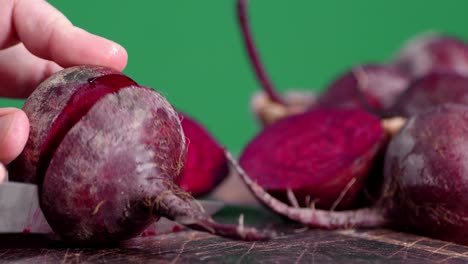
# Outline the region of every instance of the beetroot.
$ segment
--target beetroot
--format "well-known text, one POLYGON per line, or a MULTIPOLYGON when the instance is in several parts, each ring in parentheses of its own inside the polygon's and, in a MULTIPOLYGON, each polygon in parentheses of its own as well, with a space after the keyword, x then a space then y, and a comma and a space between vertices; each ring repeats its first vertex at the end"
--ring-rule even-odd
POLYGON ((385 160, 386 197, 390 202, 385 204, 391 218, 400 226, 408 230, 441 239, 468 245, 468 182, 466 176, 468 172, 467 160, 468 138, 468 107, 461 105, 451 105, 447 104, 432 109, 411 118, 401 132, 394 137, 389 145, 385 160))
POLYGON ((376 114, 385 115, 395 102, 397 97, 407 88, 409 82, 409 78, 397 69, 391 66, 374 64, 368 64, 355 67, 350 71, 344 74, 331 84, 327 89, 318 99, 313 107, 330 106, 360 108, 376 114))
MULTIPOLYGON (((9 173, 12 180, 33 183, 39 183, 36 172, 42 146, 49 134, 49 130, 53 129, 54 122, 60 115, 57 124, 62 123, 67 124, 66 120, 69 115, 65 111, 63 115, 61 110, 66 108, 70 111, 80 98, 93 100, 87 100, 86 109, 83 106, 79 112, 83 114, 92 105, 92 101, 96 101, 106 93, 106 88, 100 89, 102 93, 97 92, 93 93, 93 97, 88 97, 86 91, 76 93, 74 103, 67 107, 68 102, 73 95, 82 87, 91 89, 88 81, 99 76, 112 75, 121 77, 121 84, 115 87, 120 87, 129 86, 136 83, 117 72, 106 68, 84 67, 79 70, 74 70, 64 71, 63 74, 57 74, 50 77, 47 81, 40 84, 37 88, 35 93, 41 96, 30 96, 24 104, 23 109, 27 114, 30 122, 30 135, 26 145, 21 155, 8 166, 9 173)), ((49 136, 49 142, 54 137, 49 136)), ((69 119, 79 118, 79 114, 77 117, 69 119)), ((56 131, 58 126, 54 126, 56 131)))
POLYGON ((199 197, 207 194, 213 190, 221 181, 227 177, 229 169, 224 149, 218 143, 210 134, 208 131, 192 118, 189 117, 185 114, 179 113, 183 130, 187 141, 187 161, 180 180, 179 185, 182 189, 190 193, 195 197, 199 197))
POLYGON ((312 203, 319 208, 333 209, 348 208, 356 199, 360 192, 377 155, 384 145, 386 137, 380 119, 362 110, 348 109, 322 108, 291 116, 278 121, 266 128, 252 140, 244 150, 240 159, 241 166, 245 169, 249 176, 271 194, 281 200, 288 201, 288 192, 294 194, 300 206, 308 206, 312 203))
POLYGON ((260 186, 255 178, 249 176, 230 156, 230 160, 242 178, 259 200, 276 212, 289 218, 311 226, 331 229, 357 227, 378 227, 387 226, 400 228, 404 230, 440 239, 468 245, 468 184, 466 178, 466 151, 468 115, 468 106, 454 105, 442 105, 411 117, 404 126, 391 140, 386 153, 384 169, 384 181, 382 195, 372 206, 358 209, 337 212, 305 207, 299 208, 290 206, 272 196, 260 186))
POLYGON ((45 216, 53 230, 63 238, 81 243, 112 243, 135 236, 160 217, 165 217, 192 228, 236 239, 255 240, 268 238, 273 234, 260 232, 252 228, 234 225, 225 225, 214 222, 195 201, 192 196, 180 189, 175 183, 185 164, 186 156, 186 144, 179 116, 167 100, 154 90, 140 86, 126 76, 102 67, 83 66, 66 69, 45 80, 26 101, 24 109, 30 119, 31 133, 24 152, 11 166, 11 179, 38 183, 40 187, 40 204, 45 216))
POLYGON ((468 104, 468 76, 461 75, 453 72, 432 72, 414 81, 410 86, 399 98, 392 112, 393 115, 408 117, 428 110, 436 106, 448 103, 468 104))
POLYGON ((444 34, 429 34, 425 34, 419 35, 411 39, 404 45, 396 56, 394 64, 403 71, 407 73, 413 78, 421 77, 433 71, 452 72, 464 75, 468 74, 468 44, 462 40, 455 37, 444 34))

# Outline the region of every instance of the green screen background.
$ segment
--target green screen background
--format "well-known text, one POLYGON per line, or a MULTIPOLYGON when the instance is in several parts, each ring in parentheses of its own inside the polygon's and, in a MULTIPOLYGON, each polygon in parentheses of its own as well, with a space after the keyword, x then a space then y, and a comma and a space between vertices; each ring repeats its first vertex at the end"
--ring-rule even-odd
MULTIPOLYGON (((179 110, 185 111, 205 125, 221 142, 237 155, 259 129, 248 108, 249 98, 259 87, 245 54, 235 16, 234 0, 165 0, 147 1, 89 0, 71 1, 55 0, 49 2, 65 14, 75 25, 118 42, 126 48, 129 54, 129 64, 124 72, 141 84, 160 90, 179 110)), ((404 40, 422 31, 434 30, 447 32, 468 39, 467 15, 468 1, 460 0, 433 1, 429 0, 394 0, 390 1, 376 0, 330 0, 324 1, 302 0, 287 1, 271 0, 250 0, 250 14, 255 38, 270 75, 281 91, 291 88, 301 88, 319 91, 338 74, 353 65, 365 62, 376 62, 388 60, 404 40)), ((21 106, 24 101, 1 99, 0 106, 21 106)))

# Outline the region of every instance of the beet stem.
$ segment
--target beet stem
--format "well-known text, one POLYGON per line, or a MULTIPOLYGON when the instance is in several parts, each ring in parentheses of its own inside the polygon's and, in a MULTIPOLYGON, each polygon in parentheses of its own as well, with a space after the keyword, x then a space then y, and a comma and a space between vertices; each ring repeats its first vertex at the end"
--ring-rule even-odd
POLYGON ((154 198, 153 213, 155 215, 164 217, 195 230, 202 231, 210 233, 228 238, 249 241, 267 240, 275 237, 276 235, 273 231, 265 230, 261 230, 251 227, 246 227, 242 223, 238 225, 232 224, 223 224, 215 222, 211 217, 206 214, 203 208, 192 196, 185 192, 177 186, 173 185, 168 190, 154 198))
POLYGON ((275 88, 267 74, 261 62, 260 57, 255 47, 249 23, 247 12, 247 4, 248 0, 238 0, 237 4, 238 18, 241 27, 242 35, 246 49, 248 53, 250 61, 256 73, 256 75, 263 88, 269 97, 271 101, 275 102, 282 105, 287 105, 283 99, 277 92, 275 88))
POLYGON ((226 155, 230 164, 233 168, 241 177, 256 197, 262 202, 277 213, 304 224, 314 227, 329 229, 338 229, 356 227, 377 227, 386 225, 388 222, 384 213, 386 211, 379 207, 373 207, 347 211, 340 211, 336 212, 310 208, 294 208, 278 200, 265 191, 263 188, 251 180, 246 173, 240 166, 230 153, 226 152, 226 155))

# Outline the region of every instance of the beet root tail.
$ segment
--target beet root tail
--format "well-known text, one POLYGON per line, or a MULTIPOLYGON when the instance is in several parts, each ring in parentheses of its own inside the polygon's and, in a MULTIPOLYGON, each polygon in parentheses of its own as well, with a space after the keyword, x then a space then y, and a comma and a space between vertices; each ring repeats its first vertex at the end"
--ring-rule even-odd
POLYGON ((233 157, 228 151, 226 155, 231 166, 239 175, 252 192, 259 200, 278 214, 288 217, 288 218, 312 227, 328 229, 341 229, 357 227, 377 227, 386 225, 388 221, 385 216, 384 210, 378 207, 372 207, 354 210, 344 211, 330 211, 311 208, 305 208, 293 207, 275 198, 268 193, 260 186, 252 180, 233 157))
POLYGON ((202 231, 232 239, 248 241, 268 240, 276 237, 276 233, 271 230, 262 230, 251 227, 244 226, 243 221, 243 217, 241 216, 239 224, 224 224, 216 222, 208 215, 206 213, 201 205, 189 194, 180 189, 176 186, 172 186, 170 191, 165 192, 156 197, 153 208, 154 215, 162 216, 194 230, 202 231))

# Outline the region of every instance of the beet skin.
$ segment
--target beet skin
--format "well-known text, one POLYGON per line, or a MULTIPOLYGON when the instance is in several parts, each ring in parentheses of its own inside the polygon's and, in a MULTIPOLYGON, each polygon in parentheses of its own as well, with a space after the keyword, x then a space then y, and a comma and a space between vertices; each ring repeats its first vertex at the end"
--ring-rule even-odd
POLYGON ((394 104, 399 95, 406 89, 409 83, 409 78, 395 67, 385 65, 373 64, 367 64, 355 67, 338 78, 321 94, 317 101, 312 107, 332 106, 350 108, 356 108, 363 109, 375 114, 382 115, 386 115, 388 111, 394 104))
POLYGON ((449 72, 464 75, 468 75, 468 46, 466 42, 456 37, 445 34, 429 33, 425 33, 414 37, 405 44, 398 53, 393 64, 398 68, 409 75, 413 79, 418 78, 432 72, 449 72))
POLYGON ((385 160, 386 196, 387 200, 385 206, 389 209, 390 218, 394 219, 396 224, 407 230, 436 238, 468 245, 468 181, 466 177, 468 173, 468 160, 466 156, 468 148, 468 107, 461 105, 443 105, 426 112, 410 118, 407 124, 392 140, 389 144, 385 160))
POLYGON ((468 76, 452 72, 432 72, 414 81, 406 91, 402 94, 399 97, 391 112, 395 116, 402 116, 407 117, 427 111, 434 107, 448 103, 455 103, 468 105, 468 76))

